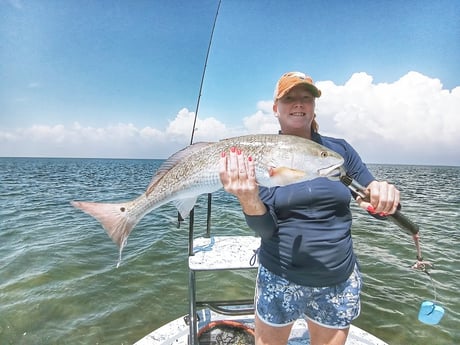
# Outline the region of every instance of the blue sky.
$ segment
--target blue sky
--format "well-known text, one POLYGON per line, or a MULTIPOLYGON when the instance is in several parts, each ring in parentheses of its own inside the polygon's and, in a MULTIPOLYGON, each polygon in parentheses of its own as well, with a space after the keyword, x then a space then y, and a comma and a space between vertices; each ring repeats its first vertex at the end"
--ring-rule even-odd
MULTIPOLYGON (((324 94, 316 104, 321 133, 346 138, 368 163, 439 164, 460 165, 460 29, 460 1, 274 1, 223 0, 218 17, 205 77, 194 141, 213 141, 230 136, 258 132, 277 132, 277 123, 271 111, 271 99, 276 81, 283 72, 299 70, 311 75, 324 94)), ((86 0, 46 1, 0 0, 0 156, 116 157, 131 158, 164 158, 188 144, 209 37, 218 0, 92 1, 86 0)))

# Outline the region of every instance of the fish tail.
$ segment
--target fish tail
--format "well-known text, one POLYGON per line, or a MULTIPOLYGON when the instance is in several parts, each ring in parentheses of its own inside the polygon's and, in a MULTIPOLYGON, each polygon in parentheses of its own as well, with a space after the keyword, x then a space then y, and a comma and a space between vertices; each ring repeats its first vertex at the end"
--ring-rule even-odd
POLYGON ((115 243, 117 243, 120 249, 120 254, 125 244, 130 233, 139 220, 129 216, 127 210, 130 203, 102 203, 90 202, 72 201, 71 204, 75 207, 90 215, 99 221, 110 237, 115 243))

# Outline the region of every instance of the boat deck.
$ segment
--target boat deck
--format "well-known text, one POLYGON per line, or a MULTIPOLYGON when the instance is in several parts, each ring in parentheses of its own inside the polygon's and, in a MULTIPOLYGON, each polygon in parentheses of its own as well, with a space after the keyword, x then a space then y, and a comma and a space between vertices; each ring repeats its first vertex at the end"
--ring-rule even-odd
MULTIPOLYGON (((154 331, 135 343, 135 345, 189 345, 189 327, 185 316, 169 323, 154 331)), ((219 314, 208 309, 203 309, 198 311, 198 315, 200 320, 198 324, 199 329, 205 326, 212 321, 223 320, 232 320, 240 322, 252 327, 254 323, 253 315, 239 316, 231 316, 219 314)), ((388 345, 388 344, 359 328, 352 325, 349 334, 346 345, 388 345)), ((307 323, 302 319, 298 319, 295 323, 291 332, 288 345, 310 345, 310 340, 307 323)))
MULTIPOLYGON (((193 240, 194 255, 189 255, 189 268, 191 272, 218 270, 253 269, 258 267, 256 252, 260 245, 260 238, 252 236, 218 236, 214 237, 201 237, 193 240)), ((138 341, 134 345, 189 345, 190 324, 188 314, 157 329, 138 341)), ((254 327, 254 314, 245 311, 242 315, 235 312, 239 310, 248 310, 254 306, 238 306, 234 305, 234 313, 221 313, 219 308, 196 310, 197 332, 212 322, 224 320, 236 321, 252 328, 254 327)), ((355 326, 351 326, 346 345, 389 345, 376 337, 355 326)), ((307 322, 300 318, 295 323, 291 332, 288 345, 310 345, 310 340, 307 322)), ((192 305, 194 309, 198 303, 195 299, 194 289, 196 285, 193 278, 190 283, 192 305)), ((223 309, 228 310, 227 305, 223 309)))

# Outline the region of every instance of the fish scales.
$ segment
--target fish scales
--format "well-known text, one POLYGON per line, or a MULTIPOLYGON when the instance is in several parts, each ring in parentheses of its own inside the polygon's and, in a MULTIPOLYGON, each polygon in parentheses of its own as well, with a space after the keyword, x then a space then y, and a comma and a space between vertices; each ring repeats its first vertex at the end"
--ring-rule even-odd
POLYGON ((120 203, 101 203, 73 201, 72 205, 91 215, 100 222, 114 242, 122 249, 131 231, 144 215, 169 202, 173 202, 181 214, 185 218, 193 207, 196 202, 197 197, 201 194, 214 192, 222 187, 219 176, 221 153, 229 152, 231 148, 237 148, 243 152, 246 157, 250 156, 254 159, 257 183, 263 186, 281 186, 299 182, 323 176, 327 177, 335 172, 343 163, 343 158, 333 151, 310 140, 295 136, 272 134, 260 134, 236 137, 210 143, 197 143, 177 152, 162 164, 154 176, 145 193, 133 200, 120 203))

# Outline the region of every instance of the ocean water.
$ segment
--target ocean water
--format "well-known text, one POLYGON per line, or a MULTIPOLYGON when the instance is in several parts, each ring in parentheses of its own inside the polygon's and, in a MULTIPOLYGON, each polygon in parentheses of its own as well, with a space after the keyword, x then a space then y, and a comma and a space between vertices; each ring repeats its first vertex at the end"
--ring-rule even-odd
MULTIPOLYGON (((130 199, 143 192, 160 160, 64 159, 0 158, 0 344, 131 344, 156 328, 188 312, 187 275, 188 221, 177 227, 177 213, 172 205, 166 205, 146 216, 134 230, 123 253, 122 265, 117 269, 118 249, 97 222, 68 203, 72 200, 115 201, 130 199)), ((365 281, 361 317, 354 323, 393 345, 460 345, 460 264, 459 251, 460 195, 460 167, 368 165, 377 178, 392 181, 402 192, 403 212, 421 226, 422 246, 425 259, 433 261, 435 265, 432 271, 433 285, 428 275, 410 270, 416 254, 412 240, 389 221, 377 221, 354 206, 353 238, 365 281), (423 300, 434 300, 445 309, 445 316, 438 325, 432 326, 420 323, 417 318, 419 308, 423 300)), ((198 295, 210 298, 252 298, 255 271, 233 271, 198 274, 198 295)), ((223 192, 213 194, 212 230, 214 234, 249 234, 235 198, 223 192)), ((201 196, 195 211, 195 233, 203 235, 206 216, 206 198, 201 196)))

